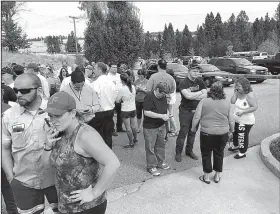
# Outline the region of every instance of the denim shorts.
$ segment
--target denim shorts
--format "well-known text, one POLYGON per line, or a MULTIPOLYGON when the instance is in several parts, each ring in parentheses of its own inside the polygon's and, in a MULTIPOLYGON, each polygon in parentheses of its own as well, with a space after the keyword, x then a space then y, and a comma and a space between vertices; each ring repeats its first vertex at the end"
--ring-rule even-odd
POLYGON ((121 111, 121 117, 124 118, 134 118, 136 115, 136 110, 132 110, 134 111, 121 111))

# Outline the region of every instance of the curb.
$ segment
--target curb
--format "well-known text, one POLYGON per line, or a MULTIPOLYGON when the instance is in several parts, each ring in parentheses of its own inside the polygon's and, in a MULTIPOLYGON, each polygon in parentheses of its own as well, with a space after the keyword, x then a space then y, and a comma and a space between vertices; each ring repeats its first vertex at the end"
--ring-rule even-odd
POLYGON ((280 179, 280 164, 273 155, 272 156, 269 146, 270 148, 270 143, 280 137, 280 133, 278 133, 266 138, 261 142, 260 149, 260 155, 261 159, 268 169, 275 175, 280 179))

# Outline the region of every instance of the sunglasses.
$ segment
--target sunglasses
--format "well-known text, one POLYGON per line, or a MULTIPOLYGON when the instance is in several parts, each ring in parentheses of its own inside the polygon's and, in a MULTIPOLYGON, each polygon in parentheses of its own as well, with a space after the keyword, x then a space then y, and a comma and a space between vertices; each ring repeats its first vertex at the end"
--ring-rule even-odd
POLYGON ((19 91, 21 94, 27 94, 31 92, 31 90, 36 89, 38 88, 34 88, 22 89, 13 88, 13 89, 16 95, 17 94, 18 94, 19 91))

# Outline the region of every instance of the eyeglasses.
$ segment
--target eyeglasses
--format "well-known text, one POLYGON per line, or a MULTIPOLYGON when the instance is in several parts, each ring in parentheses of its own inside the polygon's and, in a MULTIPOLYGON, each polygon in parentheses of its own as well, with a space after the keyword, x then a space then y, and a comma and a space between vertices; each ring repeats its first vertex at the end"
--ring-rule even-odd
POLYGON ((31 92, 31 90, 36 89, 38 88, 33 88, 21 89, 13 88, 13 89, 16 95, 17 94, 18 94, 19 91, 21 94, 27 94, 31 92))

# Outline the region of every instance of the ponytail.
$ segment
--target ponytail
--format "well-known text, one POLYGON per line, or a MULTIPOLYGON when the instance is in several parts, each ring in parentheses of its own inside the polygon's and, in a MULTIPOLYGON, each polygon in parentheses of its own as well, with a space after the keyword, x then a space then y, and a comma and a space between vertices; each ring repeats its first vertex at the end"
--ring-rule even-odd
POLYGON ((123 73, 120 75, 120 78, 125 84, 129 89, 132 94, 132 82, 129 76, 127 75, 129 74, 123 73))

